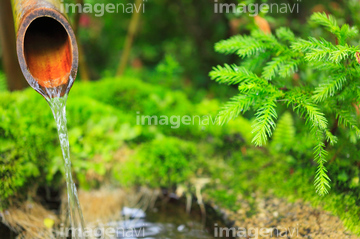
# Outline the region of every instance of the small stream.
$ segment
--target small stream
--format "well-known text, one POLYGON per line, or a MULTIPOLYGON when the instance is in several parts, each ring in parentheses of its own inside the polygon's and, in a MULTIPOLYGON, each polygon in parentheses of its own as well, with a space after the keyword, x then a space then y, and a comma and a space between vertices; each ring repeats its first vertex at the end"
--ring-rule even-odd
MULTIPOLYGON (((63 89, 62 87, 50 88, 45 88, 46 94, 42 94, 47 101, 52 111, 57 127, 58 134, 64 161, 65 172, 65 176, 67 188, 69 225, 70 225, 72 229, 75 229, 74 238, 79 239, 83 238, 84 226, 85 225, 83 216, 82 212, 78 198, 76 187, 73 181, 72 176, 71 161, 70 157, 68 133, 67 127, 66 110, 66 103, 70 87, 73 83, 74 79, 69 75, 69 81, 68 85, 64 94, 62 94, 63 89)), ((39 93, 41 90, 39 87, 38 89, 39 93)))

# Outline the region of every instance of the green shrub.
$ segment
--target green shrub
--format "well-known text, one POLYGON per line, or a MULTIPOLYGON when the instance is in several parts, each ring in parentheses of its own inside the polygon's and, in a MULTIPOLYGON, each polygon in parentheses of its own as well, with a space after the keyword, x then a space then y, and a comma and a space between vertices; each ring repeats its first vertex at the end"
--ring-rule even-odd
POLYGON ((135 155, 132 157, 124 164, 119 165, 117 169, 113 172, 116 179, 123 184, 128 185, 149 185, 152 187, 156 187, 173 188, 179 184, 188 182, 196 170, 198 161, 200 156, 197 152, 196 144, 175 138, 167 137, 154 140, 141 146, 135 155))

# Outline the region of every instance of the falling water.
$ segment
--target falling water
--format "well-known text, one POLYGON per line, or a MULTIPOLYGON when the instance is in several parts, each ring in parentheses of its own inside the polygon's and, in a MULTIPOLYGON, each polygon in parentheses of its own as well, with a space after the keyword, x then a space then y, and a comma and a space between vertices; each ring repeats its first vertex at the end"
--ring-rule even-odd
POLYGON ((68 87, 65 90, 61 87, 53 88, 38 88, 38 91, 44 96, 48 103, 53 113, 56 123, 61 147, 64 160, 68 202, 68 215, 69 215, 72 237, 77 239, 83 238, 84 226, 84 221, 81 208, 78 199, 76 187, 72 179, 70 154, 69 147, 68 133, 67 129, 66 108, 66 104, 68 93, 73 82, 72 78, 70 75, 68 87))

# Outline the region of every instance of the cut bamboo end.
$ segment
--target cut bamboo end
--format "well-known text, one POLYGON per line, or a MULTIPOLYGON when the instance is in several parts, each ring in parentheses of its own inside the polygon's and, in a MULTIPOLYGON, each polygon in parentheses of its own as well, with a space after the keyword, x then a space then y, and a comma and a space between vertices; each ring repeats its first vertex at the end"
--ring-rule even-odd
POLYGON ((23 73, 30 86, 39 92, 39 86, 43 88, 55 88, 63 85, 69 87, 70 82, 68 78, 76 79, 78 64, 78 50, 75 35, 69 23, 65 17, 60 11, 51 5, 46 1, 40 0, 32 8, 24 7, 24 12, 17 16, 22 16, 19 22, 17 37, 17 52, 20 66, 23 73), (45 7, 40 3, 44 2, 45 7))
POLYGON ((24 48, 25 62, 30 73, 37 80, 40 85, 46 88, 52 88, 67 83, 71 70, 72 60, 72 56, 70 39, 66 31, 58 21, 48 17, 41 17, 34 20, 29 26, 25 33, 24 42, 24 48))

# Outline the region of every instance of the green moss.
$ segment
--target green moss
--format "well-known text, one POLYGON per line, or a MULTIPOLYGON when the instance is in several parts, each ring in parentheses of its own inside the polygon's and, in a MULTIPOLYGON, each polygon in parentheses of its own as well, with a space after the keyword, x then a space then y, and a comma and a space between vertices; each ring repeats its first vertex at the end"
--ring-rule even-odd
POLYGON ((135 155, 124 164, 119 165, 119 167, 114 170, 114 177, 118 179, 122 184, 129 185, 148 185, 155 188, 160 187, 169 188, 173 188, 182 183, 188 182, 194 174, 198 165, 198 161, 201 156, 197 152, 196 144, 176 138, 166 137, 167 138, 156 139, 141 146, 135 155))
MULTIPOLYGON (((201 109, 201 115, 215 115, 219 105, 216 100, 202 102, 197 105, 189 101, 185 94, 158 86, 153 86, 133 78, 124 78, 120 79, 108 79, 92 83, 76 82, 70 94, 67 105, 67 114, 72 163, 76 178, 83 188, 97 187, 100 183, 99 179, 104 178, 109 172, 102 161, 111 164, 114 159, 115 152, 124 145, 135 148, 140 144, 152 141, 157 138, 166 136, 177 137, 187 140, 207 140, 209 136, 213 137, 236 133, 236 124, 230 127, 191 125, 182 125, 178 128, 173 128, 169 125, 147 126, 137 125, 136 117, 138 112, 145 115, 180 115, 195 115, 197 110, 201 109), (93 173, 95 177, 88 177, 89 172, 93 173)), ((0 93, 0 167, 1 183, 0 199, 4 204, 10 196, 24 197, 28 191, 23 189, 47 184, 52 186, 63 185, 63 161, 61 155, 55 123, 50 109, 44 99, 31 88, 22 92, 6 93, 0 93)), ((214 140, 218 146, 222 144, 221 140, 214 140)), ((241 124, 247 121, 239 119, 238 123, 241 124)), ((168 169, 176 165, 169 165, 168 169)))

